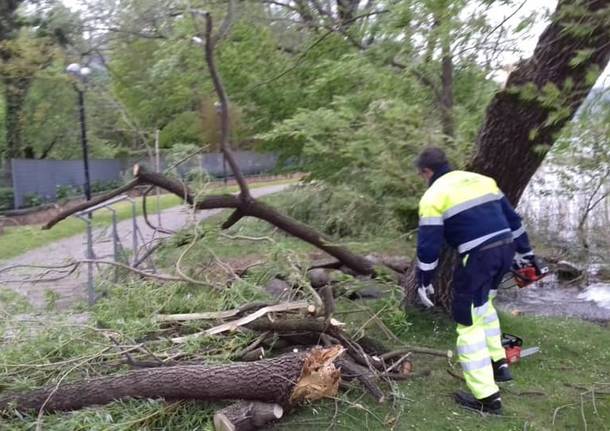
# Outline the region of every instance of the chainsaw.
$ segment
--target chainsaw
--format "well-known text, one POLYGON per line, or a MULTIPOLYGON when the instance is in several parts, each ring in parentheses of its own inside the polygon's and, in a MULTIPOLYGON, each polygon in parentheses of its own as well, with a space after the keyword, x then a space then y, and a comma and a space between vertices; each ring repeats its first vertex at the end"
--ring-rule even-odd
POLYGON ((506 359, 509 364, 512 364, 517 362, 522 358, 532 355, 540 351, 539 347, 533 347, 524 349, 522 348, 523 342, 522 338, 516 336, 511 334, 503 333, 502 336, 502 346, 504 347, 506 354, 506 359))
POLYGON ((541 265, 539 269, 539 273, 538 275, 536 269, 533 265, 529 265, 516 269, 511 269, 510 272, 505 275, 499 287, 504 288, 510 288, 516 286, 523 288, 532 284, 540 280, 550 274, 549 266, 541 265))

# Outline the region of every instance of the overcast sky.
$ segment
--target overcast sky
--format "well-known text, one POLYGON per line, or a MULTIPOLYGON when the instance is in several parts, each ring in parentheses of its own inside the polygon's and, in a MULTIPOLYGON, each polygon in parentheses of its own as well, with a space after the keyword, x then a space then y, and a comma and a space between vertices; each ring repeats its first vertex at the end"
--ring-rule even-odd
MULTIPOLYGON (((509 65, 517 62, 522 58, 527 58, 531 56, 533 52, 539 37, 547 25, 548 21, 544 19, 545 12, 554 10, 557 4, 557 0, 546 0, 543 2, 539 0, 526 0, 515 15, 505 24, 514 28, 526 17, 537 11, 539 15, 538 19, 526 36, 524 33, 519 39, 518 46, 523 53, 519 55, 514 53, 505 53, 503 63, 509 65)), ((497 6, 491 9, 489 16, 493 24, 500 24, 504 19, 512 14, 515 10, 515 6, 497 6)), ((610 88, 610 64, 599 78, 596 87, 610 88)), ((80 4, 80 0, 62 0, 67 6, 74 9, 78 9, 80 4)), ((498 71, 493 78, 499 81, 504 82, 506 78, 506 72, 502 71, 498 71)))

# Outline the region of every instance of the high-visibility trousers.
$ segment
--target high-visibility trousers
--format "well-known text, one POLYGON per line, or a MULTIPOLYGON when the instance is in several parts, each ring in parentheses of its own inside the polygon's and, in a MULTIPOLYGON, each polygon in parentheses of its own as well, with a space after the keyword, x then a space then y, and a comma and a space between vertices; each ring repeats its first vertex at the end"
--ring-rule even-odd
MULTIPOLYGON (((492 364, 492 351, 500 360, 501 341, 498 349, 498 342, 501 336, 497 314, 490 301, 479 307, 471 307, 472 318, 472 325, 457 324, 457 347, 458 359, 463 369, 466 383, 475 398, 480 399, 485 398, 499 391, 494 379, 492 364)), ((502 357, 504 357, 504 352, 502 348, 502 357)))
POLYGON ((501 331, 499 319, 495 308, 493 305, 493 301, 497 294, 497 289, 491 289, 489 293, 489 304, 488 311, 485 317, 484 326, 486 337, 486 341, 489 352, 492 359, 495 362, 506 358, 506 352, 502 345, 501 338, 502 331, 501 331))

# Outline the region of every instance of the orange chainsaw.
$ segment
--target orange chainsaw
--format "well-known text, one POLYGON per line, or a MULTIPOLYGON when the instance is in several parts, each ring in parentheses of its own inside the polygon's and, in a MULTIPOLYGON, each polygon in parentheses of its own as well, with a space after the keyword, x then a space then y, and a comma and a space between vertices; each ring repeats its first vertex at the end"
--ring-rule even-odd
POLYGON ((550 274, 549 266, 541 265, 538 268, 532 264, 518 268, 512 268, 509 273, 506 274, 499 287, 504 288, 510 288, 516 286, 523 288, 532 284, 540 280, 550 274))
POLYGON ((506 354, 506 359, 509 364, 512 364, 517 362, 522 358, 532 355, 539 352, 541 350, 537 346, 524 349, 522 348, 523 342, 522 338, 511 334, 503 333, 502 336, 502 346, 504 347, 506 354))

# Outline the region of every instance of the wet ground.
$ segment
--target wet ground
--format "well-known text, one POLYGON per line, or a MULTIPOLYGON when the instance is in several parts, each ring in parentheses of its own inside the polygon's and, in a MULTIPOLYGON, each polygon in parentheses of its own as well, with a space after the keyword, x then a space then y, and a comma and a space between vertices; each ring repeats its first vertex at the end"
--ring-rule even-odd
POLYGON ((586 287, 581 287, 566 283, 560 283, 551 275, 544 280, 522 289, 515 287, 507 289, 501 289, 495 302, 503 310, 514 313, 534 314, 544 316, 555 316, 574 317, 597 322, 610 322, 610 283, 598 281, 594 281, 586 287))

